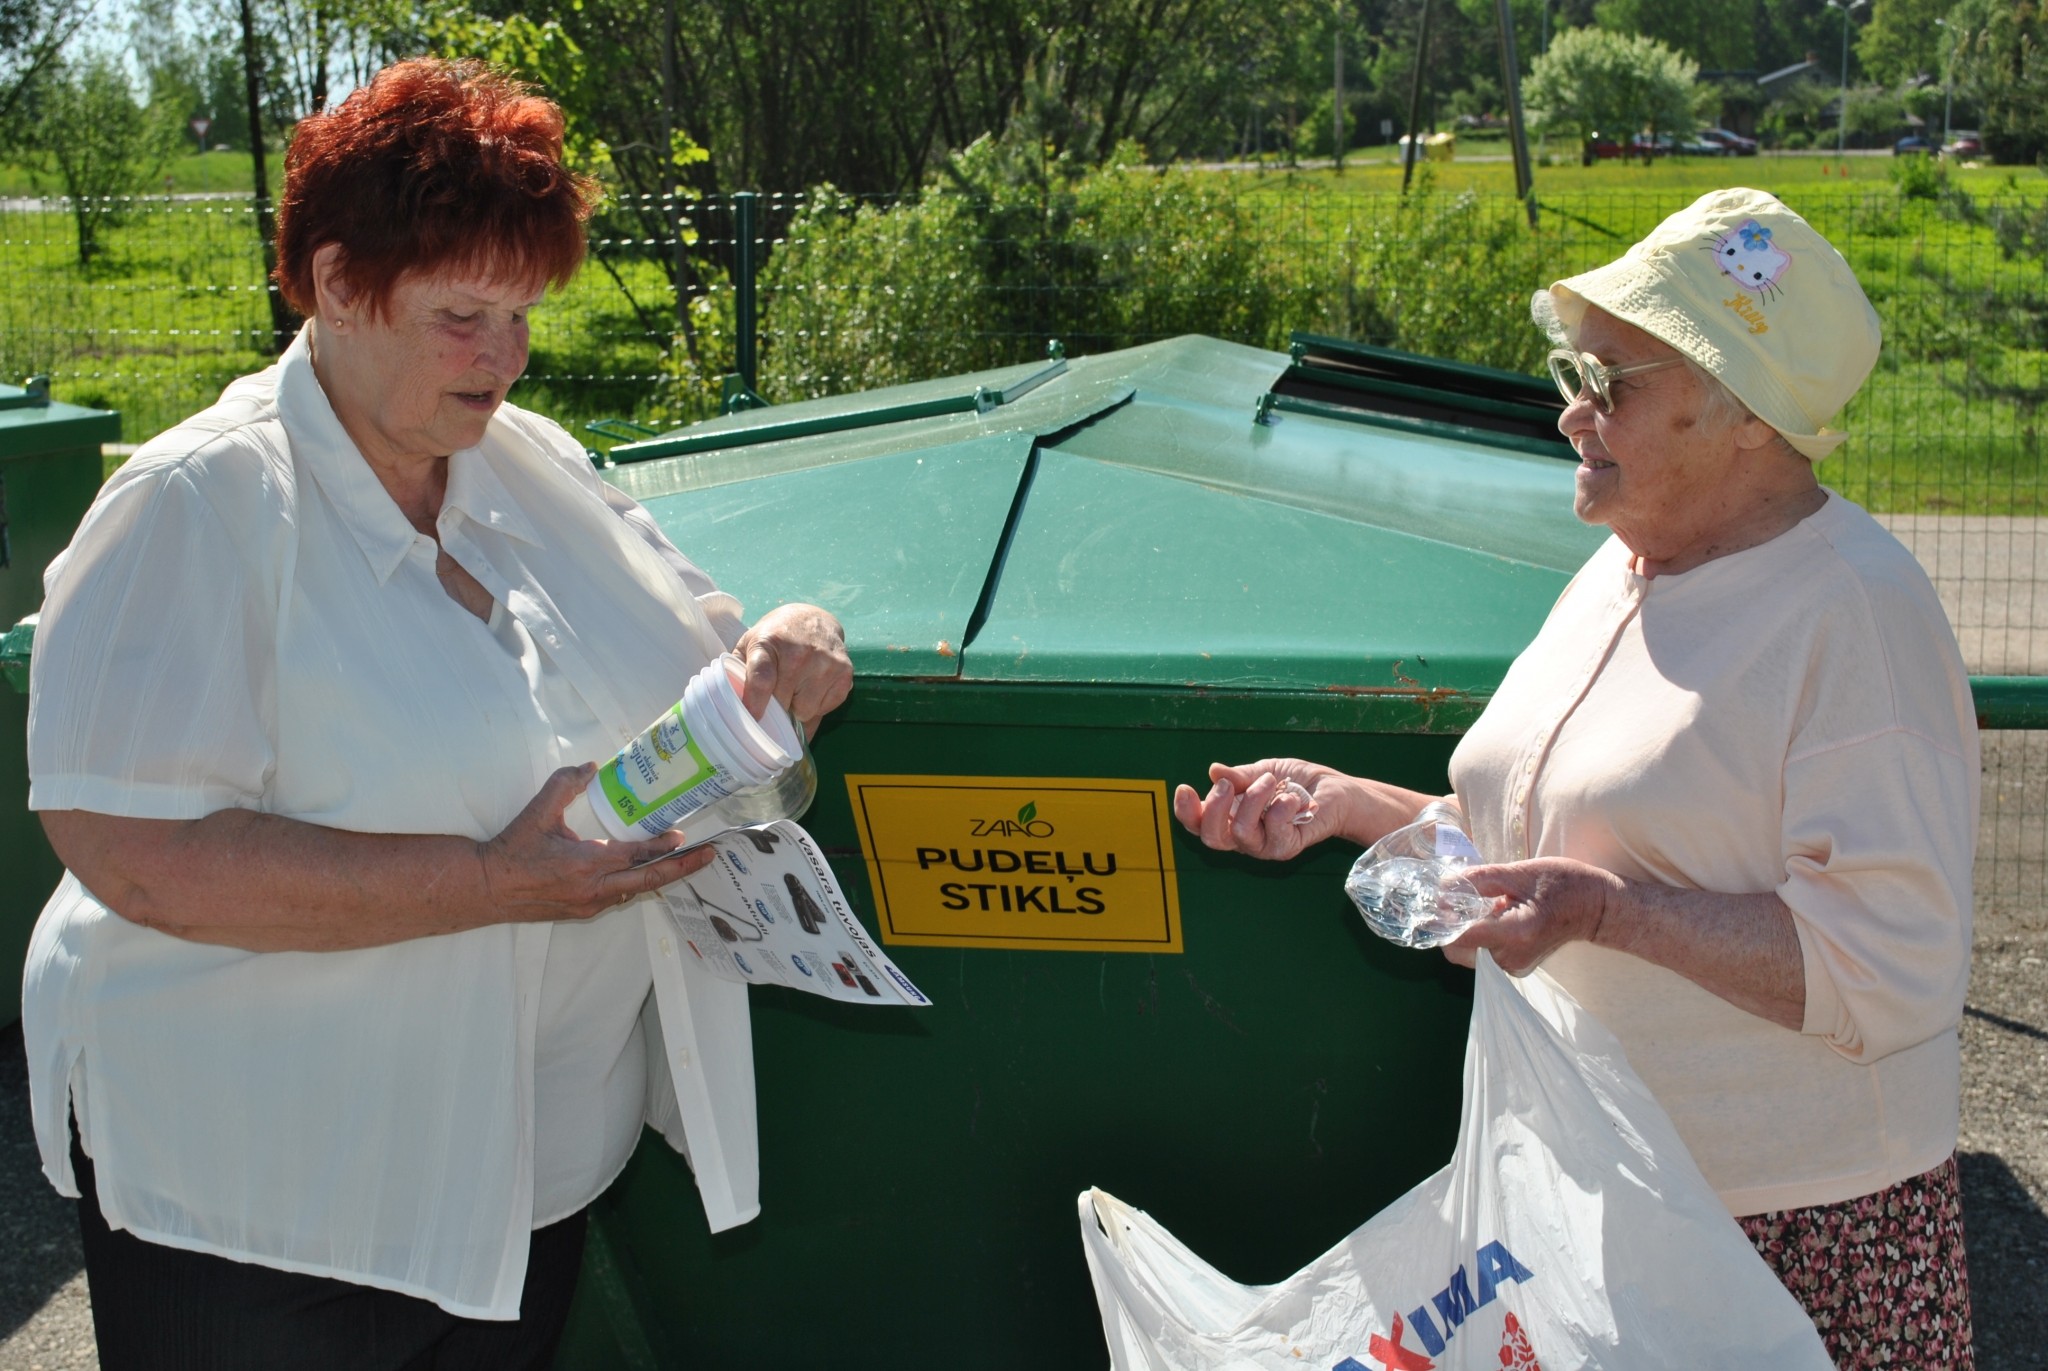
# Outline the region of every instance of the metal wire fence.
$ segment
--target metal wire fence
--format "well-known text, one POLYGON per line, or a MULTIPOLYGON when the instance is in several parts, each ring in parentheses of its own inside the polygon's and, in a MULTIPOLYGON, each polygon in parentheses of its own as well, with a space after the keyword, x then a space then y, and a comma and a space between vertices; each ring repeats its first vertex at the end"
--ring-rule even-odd
MULTIPOLYGON (((890 198, 820 194, 759 196, 746 243, 736 240, 733 201, 614 200, 592 227, 590 267, 535 315, 531 366, 514 399, 578 429, 606 418, 659 430, 716 413, 722 377, 735 368, 740 294, 758 295, 759 393, 776 403, 956 373, 1038 357, 1055 337, 1077 354, 1194 331, 1280 349, 1292 329, 1332 333, 1435 355, 1534 371, 1546 344, 1526 320, 1534 285, 1610 259, 1692 195, 1600 192, 1546 198, 1535 229, 1508 196, 1342 192, 1322 183, 1111 170, 1075 186, 890 198)), ((1929 568, 1976 673, 2048 675, 2048 551, 2043 545, 2042 408, 2048 394, 2048 200, 2013 189, 1975 195, 1934 182, 1785 194, 1849 258, 1885 323, 1887 345, 1877 373, 1841 420, 1856 438, 1821 468, 1822 479, 1885 518, 1929 568)), ((194 195, 77 205, 61 200, 0 200, 0 379, 49 374, 58 398, 120 410, 130 442, 145 438, 210 402, 230 379, 262 366, 274 343, 252 206, 247 197, 194 195)), ((1985 898, 2048 905, 2048 734, 1987 737, 1985 898)))

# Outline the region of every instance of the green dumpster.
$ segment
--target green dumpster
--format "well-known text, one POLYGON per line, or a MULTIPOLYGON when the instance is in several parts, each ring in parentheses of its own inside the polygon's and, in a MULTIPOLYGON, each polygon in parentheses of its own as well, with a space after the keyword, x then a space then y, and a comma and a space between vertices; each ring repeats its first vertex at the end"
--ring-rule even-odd
MULTIPOLYGON (((858 688, 815 740, 822 788, 806 820, 863 918, 936 1007, 868 1011, 774 990, 753 993, 765 1214, 752 1225, 709 1236, 685 1163, 650 1135, 594 1212, 585 1270, 559 1366, 1075 1367, 1106 1360, 1074 1219, 1078 1191, 1097 1184, 1144 1208, 1234 1278, 1267 1282, 1289 1274, 1446 1160, 1454 1137, 1469 982, 1434 954, 1400 952, 1368 935, 1339 889, 1353 852, 1329 850, 1283 868, 1210 853, 1167 821, 1166 796, 1212 761, 1296 752, 1421 789, 1441 785, 1448 752, 1599 534, 1570 519, 1571 468, 1547 382, 1301 336, 1284 355, 1197 338, 739 415, 617 450, 607 477, 642 500, 681 547, 757 609, 798 598, 831 606, 847 625, 858 688)), ((0 670, 23 691, 42 571, 89 502, 118 419, 0 387, 0 670)), ((23 696, 0 690, 9 718, 0 769, 10 965, 58 871, 24 805, 23 696)), ((2041 727, 2048 714, 2040 679, 1974 680, 1984 727, 2041 727)))
POLYGON ((1340 888, 1355 851, 1329 849, 1285 868, 1210 853, 1170 824, 1168 795, 1214 760, 1297 753, 1419 788, 1440 787, 1450 749, 1600 535, 1571 517, 1572 466, 1548 382, 1307 338, 1287 355, 1188 337, 1126 351, 737 415, 617 450, 606 477, 641 499, 678 545, 756 610, 790 598, 826 604, 846 622, 858 684, 816 740, 820 795, 806 819, 859 912, 935 1008, 867 1011, 773 991, 753 995, 765 1213, 739 1231, 707 1235, 685 1162, 651 1136, 595 1212, 591 1261, 562 1365, 1083 1367, 1107 1360, 1075 1222, 1075 1196, 1092 1183, 1146 1209, 1234 1278, 1269 1282, 1290 1273, 1447 1160, 1454 1138, 1470 985, 1438 955, 1400 951, 1370 936, 1340 888))
POLYGON ((40 607, 44 567, 67 543, 102 482, 101 444, 119 440, 119 415, 51 401, 44 385, 32 382, 28 388, 0 385, 0 670, 15 689, 0 688, 0 866, 8 874, 0 884, 0 968, 9 980, 0 997, 0 1023, 13 1023, 20 1014, 20 973, 33 922, 63 871, 26 804, 27 661, 33 628, 19 623, 40 607))

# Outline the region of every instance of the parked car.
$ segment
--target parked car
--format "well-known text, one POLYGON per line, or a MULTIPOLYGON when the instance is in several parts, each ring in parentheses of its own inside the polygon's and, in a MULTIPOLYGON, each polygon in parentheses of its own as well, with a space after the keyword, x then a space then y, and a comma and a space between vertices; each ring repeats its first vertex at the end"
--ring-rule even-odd
POLYGON ((1700 137, 1695 137, 1679 141, 1674 150, 1681 155, 1692 156, 1723 156, 1732 155, 1731 150, 1722 144, 1700 137))
POLYGON ((1759 152, 1758 140, 1718 127, 1701 129, 1700 136, 1702 140, 1715 143, 1726 149, 1729 155, 1744 156, 1754 156, 1759 152))
POLYGON ((1585 145, 1585 160, 1589 162, 1594 159, 1610 159, 1622 157, 1627 150, 1621 143, 1596 131, 1589 136, 1585 145))
POLYGON ((1980 133, 1974 131, 1958 130, 1953 132, 1948 143, 1942 150, 1943 155, 1954 157, 1980 157, 1984 151, 1980 133))
POLYGON ((1934 143, 1923 136, 1915 134, 1902 137, 1895 142, 1893 150, 1895 155, 1919 154, 1932 154, 1936 149, 1934 143))
POLYGON ((1674 142, 1669 134, 1655 135, 1640 132, 1631 139, 1628 148, 1628 155, 1647 159, 1668 155, 1674 150, 1674 142))

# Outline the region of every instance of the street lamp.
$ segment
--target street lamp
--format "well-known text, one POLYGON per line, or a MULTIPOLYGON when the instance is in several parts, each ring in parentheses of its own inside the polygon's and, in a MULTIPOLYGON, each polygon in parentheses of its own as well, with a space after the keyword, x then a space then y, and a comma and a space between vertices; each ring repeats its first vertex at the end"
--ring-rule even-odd
POLYGON ((1870 0, 1848 0, 1847 4, 1839 0, 1825 0, 1826 7, 1842 11, 1844 24, 1841 66, 1838 123, 1838 156, 1845 151, 1847 105, 1846 104, 1848 45, 1852 11, 1868 4, 1870 0))

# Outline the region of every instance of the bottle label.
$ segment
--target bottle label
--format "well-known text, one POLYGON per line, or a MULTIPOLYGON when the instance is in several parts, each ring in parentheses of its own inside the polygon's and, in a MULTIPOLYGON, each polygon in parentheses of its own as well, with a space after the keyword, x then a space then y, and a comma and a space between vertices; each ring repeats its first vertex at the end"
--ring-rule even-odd
POLYGON ((1462 864, 1480 864, 1482 860, 1476 848, 1464 832, 1449 823, 1439 821, 1435 831, 1435 848, 1437 857, 1441 860, 1452 861, 1462 864))
POLYGON ((700 742, 690 734, 680 702, 621 750, 613 761, 599 770, 600 790, 618 821, 652 835, 666 831, 687 814, 730 793, 731 788, 717 767, 708 760, 700 742))

